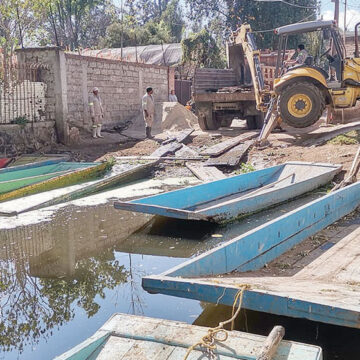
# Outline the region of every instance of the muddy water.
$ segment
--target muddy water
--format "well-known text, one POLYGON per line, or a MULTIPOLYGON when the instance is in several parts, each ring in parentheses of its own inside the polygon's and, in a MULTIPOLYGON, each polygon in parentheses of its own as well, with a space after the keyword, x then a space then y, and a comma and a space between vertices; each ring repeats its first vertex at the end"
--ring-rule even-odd
MULTIPOLYGON (((51 359, 89 337, 115 312, 121 312, 182 321, 191 323, 196 320, 203 325, 209 325, 217 317, 227 316, 227 309, 206 310, 212 316, 200 315, 207 306, 197 301, 159 295, 150 295, 141 288, 141 276, 159 273, 244 232, 319 196, 313 195, 224 226, 154 219, 149 215, 118 211, 114 209, 111 202, 94 206, 73 206, 60 209, 42 222, 0 230, 0 298, 2 315, 0 326, 0 359, 51 359)), ((0 227, 4 227, 6 221, 2 218, 0 227)), ((259 327, 257 334, 266 329, 259 327)))

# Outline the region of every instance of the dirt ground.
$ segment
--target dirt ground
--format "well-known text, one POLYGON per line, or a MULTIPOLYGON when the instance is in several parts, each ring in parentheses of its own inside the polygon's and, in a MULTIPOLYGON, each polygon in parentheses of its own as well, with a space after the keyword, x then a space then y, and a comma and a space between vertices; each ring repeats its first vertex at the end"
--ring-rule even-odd
MULTIPOLYGON (((337 164, 342 164, 345 171, 349 170, 359 145, 359 130, 352 136, 349 143, 340 138, 340 142, 328 141, 318 146, 312 145, 317 142, 318 138, 327 134, 335 134, 342 125, 323 127, 317 125, 310 129, 295 129, 287 128, 285 132, 273 132, 269 138, 269 146, 262 148, 252 146, 242 161, 250 164, 253 168, 258 169, 282 163, 288 161, 298 161, 323 162, 337 164)), ((152 139, 134 139, 115 132, 103 132, 104 139, 92 139, 88 133, 81 134, 81 139, 79 143, 68 146, 58 145, 46 151, 51 152, 70 152, 74 161, 98 161, 108 159, 112 157, 133 156, 142 156, 149 155, 161 146, 162 140, 172 134, 158 134, 152 139)), ((194 131, 187 142, 187 146, 198 152, 208 147, 247 132, 244 122, 234 121, 230 128, 222 128, 216 131, 210 131, 204 132, 200 130, 194 131)), ((174 166, 169 166, 169 176, 189 174, 187 170, 180 171, 177 163, 178 170, 174 171, 174 166)), ((231 174, 238 169, 221 169, 231 174)), ((167 166, 163 166, 157 173, 166 172, 167 166)), ((335 180, 338 181, 343 178, 344 172, 335 180)), ((163 173, 161 177, 167 176, 163 173)))

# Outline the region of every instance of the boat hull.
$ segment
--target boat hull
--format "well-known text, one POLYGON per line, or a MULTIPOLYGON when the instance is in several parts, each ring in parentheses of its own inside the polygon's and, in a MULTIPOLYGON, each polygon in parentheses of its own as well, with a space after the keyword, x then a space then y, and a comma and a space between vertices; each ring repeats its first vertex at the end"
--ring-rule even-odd
MULTIPOLYGON (((237 277, 231 274, 259 270, 296 245, 353 211, 360 206, 360 181, 343 189, 336 191, 256 228, 205 253, 159 275, 143 277, 143 288, 151 293, 159 293, 229 305, 233 304, 235 295, 243 284, 249 285, 249 289, 244 292, 243 307, 247 309, 265 312, 355 328, 360 328, 360 308, 359 303, 360 289, 357 266, 348 264, 350 275, 348 281, 342 281, 346 267, 342 265, 337 279, 332 282, 322 279, 314 280, 310 277, 306 279, 299 277, 267 277, 262 280, 261 276, 250 278, 251 274, 237 277)), ((335 259, 334 269, 329 270, 336 272, 339 261, 335 259)), ((357 256, 356 250, 352 250, 353 255, 357 256)))
POLYGON ((101 176, 112 166, 107 163, 61 163, 54 165, 48 165, 32 168, 24 169, 4 174, 0 174, 0 201, 5 201, 37 193, 64 187, 71 185, 101 176))
POLYGON ((202 220, 220 222, 228 220, 232 218, 261 210, 302 195, 330 182, 335 175, 343 168, 339 165, 312 163, 290 162, 284 164, 246 174, 232 177, 191 187, 128 202, 115 202, 115 208, 131 211, 140 212, 188 220, 202 220))

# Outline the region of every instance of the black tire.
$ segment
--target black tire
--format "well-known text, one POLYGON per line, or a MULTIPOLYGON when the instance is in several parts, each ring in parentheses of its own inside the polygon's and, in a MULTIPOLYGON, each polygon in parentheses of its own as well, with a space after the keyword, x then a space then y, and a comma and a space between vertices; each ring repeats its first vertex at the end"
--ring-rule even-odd
POLYGON ((233 119, 225 119, 227 120, 222 120, 221 123, 221 127, 230 127, 232 123, 233 119))
POLYGON ((253 130, 257 128, 256 119, 256 117, 254 116, 248 116, 244 119, 246 119, 247 128, 250 130, 253 130))
POLYGON ((322 91, 312 83, 308 82, 297 82, 283 88, 279 97, 279 110, 281 118, 289 125, 296 128, 304 128, 312 125, 318 121, 322 114, 325 108, 325 97, 322 91), (294 116, 289 110, 291 107, 291 98, 297 94, 303 94, 311 101, 310 105, 306 105, 302 99, 298 100, 295 104, 295 110, 303 110, 296 106, 310 106, 309 111, 303 116, 294 116))
POLYGON ((215 130, 219 129, 221 125, 221 121, 217 121, 215 114, 212 110, 211 104, 210 106, 200 106, 197 110, 198 121, 199 125, 202 130, 215 130))
POLYGON ((262 129, 264 122, 264 113, 260 113, 260 114, 255 116, 256 128, 258 129, 262 129))

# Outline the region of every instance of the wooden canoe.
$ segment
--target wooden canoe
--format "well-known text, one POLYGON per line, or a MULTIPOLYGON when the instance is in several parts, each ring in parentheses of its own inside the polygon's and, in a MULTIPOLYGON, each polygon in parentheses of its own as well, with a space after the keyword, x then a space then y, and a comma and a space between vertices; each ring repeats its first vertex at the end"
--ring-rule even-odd
POLYGON ((341 165, 301 162, 288 162, 283 164, 264 169, 203 184, 127 202, 115 202, 114 206, 118 209, 155 214, 170 217, 192 220, 203 220, 219 222, 241 215, 251 213, 294 198, 328 183, 342 169, 341 165))
POLYGON ((71 185, 101 176, 109 169, 111 168, 111 164, 107 163, 77 163, 61 162, 56 164, 46 165, 28 168, 19 168, 14 171, 2 173, 0 171, 0 201, 8 200, 28 195, 46 191, 71 185))
POLYGON ((256 311, 297 318, 304 318, 313 321, 360 329, 360 259, 359 255, 360 243, 359 212, 350 224, 351 217, 337 221, 360 207, 360 181, 347 187, 333 192, 249 231, 171 269, 159 275, 146 276, 142 280, 143 288, 151 293, 159 293, 214 303, 219 303, 231 306, 240 287, 246 283, 247 288, 244 293, 242 304, 243 308, 256 311), (294 252, 296 260, 293 275, 284 274, 280 257, 284 254, 285 265, 289 266, 289 250, 294 252), (305 259, 306 254, 301 254, 301 248, 295 246, 306 240, 315 247, 309 258, 305 259), (323 235, 326 241, 323 245, 313 236, 335 222, 337 226, 326 229, 323 235), (268 271, 273 263, 279 271, 279 276, 268 271), (341 232, 347 232, 341 237, 341 232))
MULTIPOLYGON (((208 333, 209 328, 173 321, 123 314, 114 314, 96 333, 80 344, 54 359, 59 360, 113 359, 144 360, 162 359, 173 360, 183 360, 188 349, 208 333)), ((239 359, 256 360, 266 349, 270 336, 266 337, 238 331, 229 331, 227 340, 223 342, 217 342, 217 346, 214 352, 216 359, 222 360, 239 359)), ((279 339, 280 341, 275 345, 274 354, 270 359, 274 360, 322 360, 322 349, 317 346, 279 339)), ((190 354, 189 359, 205 359, 203 348, 197 347, 190 354)))

